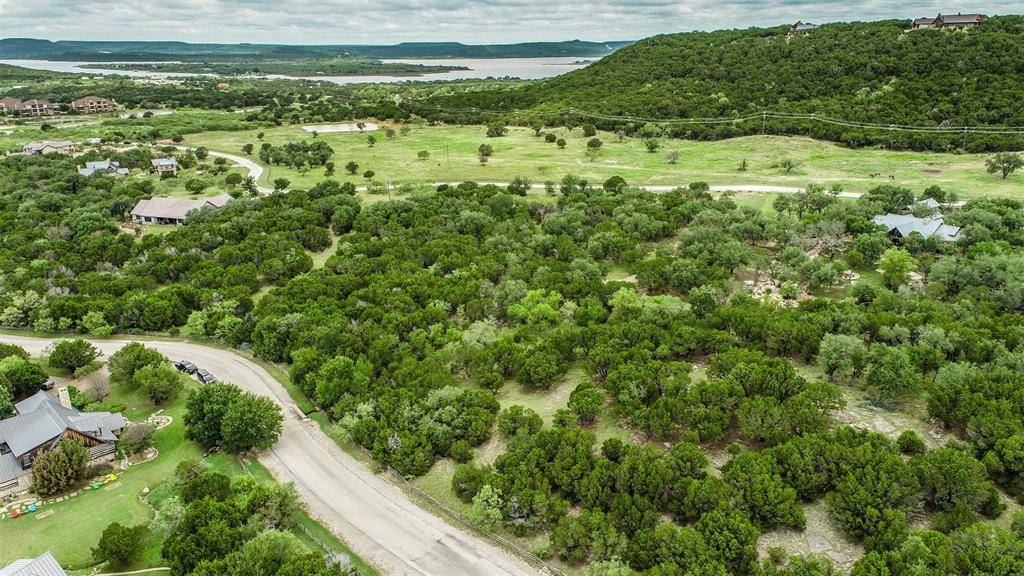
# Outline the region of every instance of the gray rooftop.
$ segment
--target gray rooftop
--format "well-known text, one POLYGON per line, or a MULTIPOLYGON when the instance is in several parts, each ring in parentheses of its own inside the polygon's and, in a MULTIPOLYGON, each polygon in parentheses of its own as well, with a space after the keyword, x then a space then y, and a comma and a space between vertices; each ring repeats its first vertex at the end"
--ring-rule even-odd
POLYGON ((140 200, 130 214, 134 216, 167 219, 183 220, 189 212, 200 209, 206 206, 222 207, 233 198, 226 193, 206 199, 201 199, 157 197, 140 200))
POLYGON ((0 483, 28 473, 21 468, 16 459, 28 452, 47 443, 55 443, 66 430, 73 430, 88 437, 105 442, 116 440, 115 432, 123 428, 128 423, 120 413, 100 412, 83 413, 73 408, 67 408, 61 405, 58 399, 43 391, 39 392, 15 405, 16 416, 0 421, 0 444, 6 444, 11 452, 0 459, 0 483), (9 459, 15 459, 13 464, 18 470, 13 470, 9 459))
POLYGON ((177 160, 174 158, 156 158, 151 160, 151 164, 155 167, 164 166, 177 166, 177 160))
POLYGON ((950 23, 971 23, 976 22, 981 19, 986 19, 987 17, 981 14, 940 14, 937 19, 941 19, 943 22, 950 23))
POLYGON ((888 213, 873 217, 874 223, 885 227, 888 232, 896 231, 904 238, 915 232, 926 238, 937 237, 943 241, 952 241, 957 239, 960 231, 959 227, 944 224, 942 216, 938 216, 931 218, 920 218, 910 215, 894 214, 888 213))
POLYGON ((4 568, 0 568, 0 576, 67 576, 67 574, 50 552, 46 552, 36 559, 22 559, 16 560, 4 568))
POLYGON ((88 161, 84 167, 78 170, 81 175, 86 176, 90 176, 97 172, 116 174, 128 174, 130 170, 120 167, 119 163, 111 160, 102 160, 104 161, 89 162, 88 161))

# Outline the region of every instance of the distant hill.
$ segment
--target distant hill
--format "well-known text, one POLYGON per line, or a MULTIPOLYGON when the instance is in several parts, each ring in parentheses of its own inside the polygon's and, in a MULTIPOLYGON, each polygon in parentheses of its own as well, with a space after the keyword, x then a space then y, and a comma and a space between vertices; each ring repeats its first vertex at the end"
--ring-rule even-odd
MULTIPOLYGON (((909 21, 831 24, 789 39, 786 27, 659 35, 636 42, 583 69, 521 88, 438 97, 420 105, 419 113, 440 119, 483 122, 487 116, 434 110, 430 106, 508 111, 525 110, 553 112, 548 121, 558 121, 568 109, 607 115, 658 119, 699 118, 731 118, 768 111, 817 114, 862 122, 932 126, 1024 126, 1024 106, 1021 101, 1024 72, 1024 18, 1017 16, 994 17, 973 30, 911 30, 909 21)), ((768 131, 805 134, 855 145, 882 144, 898 147, 944 149, 960 147, 963 136, 905 132, 893 133, 803 121, 768 120, 763 127, 768 131)), ((669 128, 674 135, 695 138, 718 138, 762 132, 761 118, 739 124, 676 125, 669 128)), ((967 145, 980 150, 1021 144, 1021 139, 998 136, 970 136, 967 145)), ((615 129, 629 124, 625 120, 576 116, 576 122, 592 121, 600 127, 615 129)))
POLYGON ((393 45, 318 45, 236 44, 194 44, 183 42, 83 41, 54 41, 25 38, 0 38, 0 59, 31 59, 105 61, 213 60, 224 61, 238 59, 250 60, 296 58, 318 58, 342 56, 357 56, 376 59, 415 58, 510 58, 539 57, 591 57, 604 56, 630 42, 591 42, 576 40, 561 42, 540 42, 496 45, 472 45, 453 42, 412 42, 393 45))

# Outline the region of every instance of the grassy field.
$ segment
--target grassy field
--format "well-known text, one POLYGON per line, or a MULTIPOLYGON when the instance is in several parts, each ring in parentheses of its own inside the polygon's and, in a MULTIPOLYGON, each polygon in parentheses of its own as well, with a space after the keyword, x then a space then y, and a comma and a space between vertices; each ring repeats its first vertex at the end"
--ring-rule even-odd
MULTIPOLYGON (((507 137, 487 138, 481 126, 412 126, 410 134, 388 140, 381 131, 373 133, 379 141, 371 148, 367 142, 368 133, 326 133, 316 136, 334 148, 335 179, 365 184, 364 171, 374 170, 375 180, 392 183, 450 181, 506 182, 517 176, 529 177, 534 183, 557 182, 568 172, 599 182, 617 174, 634 184, 681 185, 700 180, 715 184, 753 184, 803 186, 810 182, 842 185, 846 191, 863 192, 876 185, 894 183, 918 190, 937 184, 964 197, 983 195, 1024 196, 1024 175, 1018 174, 1005 181, 984 171, 985 155, 902 152, 873 149, 851 149, 802 137, 755 136, 712 142, 664 139, 661 151, 649 154, 640 140, 628 138, 620 143, 613 134, 599 134, 604 143, 598 158, 592 163, 585 154, 587 140, 580 130, 553 129, 554 133, 568 142, 564 150, 537 137, 529 129, 511 128, 507 137), (486 166, 479 165, 477 148, 485 142, 495 149, 486 166), (794 159, 798 166, 788 174, 779 165, 783 159, 794 159), (351 160, 359 164, 357 175, 348 175, 343 168, 351 160), (680 153, 675 165, 665 158, 670 150, 680 153), (417 151, 429 151, 429 160, 418 160, 417 151), (745 160, 746 171, 738 169, 745 160)), ((207 132, 186 136, 186 144, 237 154, 245 143, 252 143, 258 151, 260 143, 255 131, 207 132)), ((323 169, 296 170, 271 165, 260 182, 268 185, 277 177, 287 178, 294 187, 307 187, 325 178, 323 169)), ((275 145, 314 138, 299 125, 264 129, 264 141, 275 145)))

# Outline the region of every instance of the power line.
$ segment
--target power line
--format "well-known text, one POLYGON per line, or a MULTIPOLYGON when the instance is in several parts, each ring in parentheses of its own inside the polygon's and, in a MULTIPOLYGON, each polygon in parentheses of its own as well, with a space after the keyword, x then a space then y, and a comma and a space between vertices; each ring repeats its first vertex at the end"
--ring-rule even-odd
POLYGON ((495 116, 517 115, 531 117, 546 117, 564 115, 620 122, 651 123, 665 125, 716 125, 735 124, 760 119, 763 126, 767 119, 792 120, 803 120, 844 127, 899 132, 936 133, 957 134, 1024 135, 1024 127, 990 126, 934 126, 862 122, 831 117, 812 113, 806 114, 771 111, 764 111, 743 116, 726 118, 683 118, 661 119, 622 115, 611 115, 570 108, 562 110, 548 111, 524 110, 514 109, 507 111, 488 110, 475 107, 461 108, 450 108, 435 106, 418 106, 423 109, 454 113, 470 113, 495 116))

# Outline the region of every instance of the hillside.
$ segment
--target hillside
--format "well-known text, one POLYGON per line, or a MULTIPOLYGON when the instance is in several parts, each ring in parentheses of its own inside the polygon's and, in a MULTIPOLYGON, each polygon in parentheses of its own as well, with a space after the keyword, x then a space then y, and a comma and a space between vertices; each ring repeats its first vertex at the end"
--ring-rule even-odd
MULTIPOLYGON (((523 88, 447 97, 429 102, 422 111, 433 116, 459 116, 429 111, 429 106, 482 108, 490 110, 585 111, 606 115, 664 119, 691 118, 728 118, 766 111, 812 113, 862 122, 942 126, 1024 126, 1024 108, 1020 104, 1020 87, 1024 82, 1024 17, 1010 16, 992 18, 972 31, 910 30, 908 21, 832 24, 788 40, 785 27, 654 36, 619 50, 587 68, 523 88)), ((804 122, 776 122, 768 131, 805 134, 855 145, 891 143, 902 147, 947 149, 961 145, 962 135, 894 134, 804 122)), ((762 132, 759 118, 739 125, 680 125, 672 128, 673 134, 706 139, 762 132)), ((1009 143, 975 136, 968 144, 984 149, 1009 143)), ((625 122, 579 117, 578 122, 592 121, 600 127, 617 128, 625 122)))

